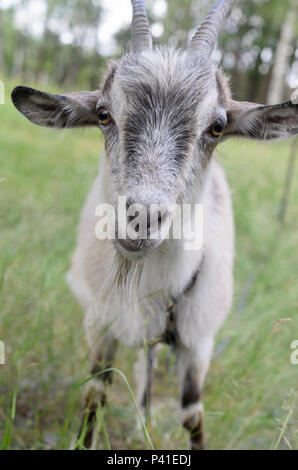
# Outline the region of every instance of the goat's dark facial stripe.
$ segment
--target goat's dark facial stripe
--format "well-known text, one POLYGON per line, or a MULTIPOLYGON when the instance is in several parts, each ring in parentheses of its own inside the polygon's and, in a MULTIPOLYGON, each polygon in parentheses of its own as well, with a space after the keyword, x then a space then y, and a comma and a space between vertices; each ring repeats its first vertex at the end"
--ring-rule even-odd
POLYGON ((187 154, 190 144, 196 138, 196 124, 195 108, 193 101, 186 93, 182 93, 179 87, 170 87, 164 90, 157 84, 154 88, 147 84, 141 83, 135 92, 131 104, 132 111, 128 112, 124 129, 124 144, 127 165, 134 161, 136 149, 140 149, 142 145, 145 145, 145 151, 149 144, 152 151, 160 144, 160 139, 169 139, 175 150, 171 152, 171 158, 177 165, 181 164, 182 157, 187 154), (156 131, 160 131, 160 136, 159 138, 156 131))

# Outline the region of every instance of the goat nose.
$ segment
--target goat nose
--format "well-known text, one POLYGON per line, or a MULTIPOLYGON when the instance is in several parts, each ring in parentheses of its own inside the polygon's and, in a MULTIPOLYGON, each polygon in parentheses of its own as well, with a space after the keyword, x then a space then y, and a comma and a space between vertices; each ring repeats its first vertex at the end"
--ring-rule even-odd
POLYGON ((128 233, 132 239, 147 239, 149 238, 156 239, 160 238, 162 230, 167 224, 166 223, 170 219, 169 217, 170 213, 168 207, 164 204, 147 204, 145 205, 127 200, 127 213, 128 233))
POLYGON ((169 213, 169 211, 167 207, 158 205, 157 208, 154 204, 150 209, 149 218, 147 226, 147 228, 149 232, 151 237, 154 237, 154 235, 160 235, 161 231, 168 219, 169 213))
POLYGON ((148 216, 147 209, 145 205, 135 202, 131 200, 128 200, 126 206, 127 231, 128 237, 133 240, 142 238, 143 239, 147 238, 148 216))

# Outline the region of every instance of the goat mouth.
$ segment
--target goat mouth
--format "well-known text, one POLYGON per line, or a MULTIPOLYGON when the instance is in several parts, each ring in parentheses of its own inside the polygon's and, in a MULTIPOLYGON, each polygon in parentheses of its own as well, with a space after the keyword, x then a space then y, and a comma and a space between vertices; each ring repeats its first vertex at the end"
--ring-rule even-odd
POLYGON ((126 239, 117 240, 121 247, 130 252, 134 253, 142 251, 143 247, 142 248, 142 244, 138 243, 133 243, 126 239))
POLYGON ((130 239, 116 239, 115 242, 115 246, 120 255, 131 258, 132 257, 144 257, 149 251, 153 249, 152 245, 147 242, 143 240, 133 241, 135 242, 128 240, 130 239))

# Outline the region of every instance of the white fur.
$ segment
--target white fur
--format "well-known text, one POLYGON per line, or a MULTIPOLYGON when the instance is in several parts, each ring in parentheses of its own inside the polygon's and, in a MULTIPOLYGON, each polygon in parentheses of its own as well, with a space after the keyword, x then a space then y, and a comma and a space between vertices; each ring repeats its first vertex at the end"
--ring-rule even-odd
MULTIPOLYGON (((68 276, 71 288, 79 300, 86 308, 86 318, 85 322, 90 350, 96 349, 97 339, 101 334, 102 329, 110 325, 109 332, 123 343, 134 346, 142 346, 144 340, 154 340, 162 334, 166 325, 165 306, 170 296, 180 296, 193 275, 203 262, 196 284, 186 299, 181 299, 183 311, 178 311, 179 334, 184 345, 193 350, 199 349, 198 339, 205 336, 213 338, 230 308, 232 297, 232 274, 234 251, 234 238, 232 210, 229 190, 222 169, 216 161, 212 161, 206 174, 204 187, 197 200, 204 204, 204 242, 203 249, 195 251, 184 251, 184 240, 166 240, 161 247, 144 259, 144 266, 139 288, 130 299, 117 294, 117 288, 109 285, 115 249, 111 240, 97 240, 94 233, 96 223, 95 208, 104 198, 100 172, 91 190, 82 213, 77 246, 73 258, 72 266, 68 276), (215 181, 219 195, 218 207, 213 208, 212 185, 215 181)), ((104 171, 105 159, 100 170, 104 171)))
MULTIPOLYGON (((115 286, 109 285, 115 249, 111 241, 99 241, 93 233, 97 220, 95 216, 95 207, 105 199, 103 180, 106 162, 104 157, 100 172, 92 188, 82 212, 78 240, 69 276, 71 280, 70 286, 80 302, 86 308, 85 325, 87 340, 92 356, 96 355, 101 343, 102 331, 108 327, 109 334, 125 344, 142 348, 144 341, 159 338, 164 332, 166 325, 166 305, 169 298, 181 294, 194 273, 201 266, 196 284, 188 295, 179 299, 177 307, 177 326, 181 344, 178 356, 178 370, 181 382, 188 367, 195 363, 199 370, 198 385, 202 387, 208 369, 212 351, 214 337, 229 311, 232 299, 234 244, 234 232, 230 192, 222 169, 216 161, 212 160, 204 176, 202 191, 193 199, 204 204, 204 244, 202 249, 197 251, 184 251, 183 240, 168 240, 155 252, 144 259, 144 266, 139 287, 131 298, 119 294, 115 286), (214 186, 216 190, 216 197, 214 200, 214 186)), ((141 389, 144 389, 143 374, 140 374, 141 389)), ((190 410, 184 410, 189 417, 190 410)))
MULTIPOLYGON (((184 423, 190 419, 196 419, 198 423, 200 417, 204 412, 204 408, 203 403, 199 402, 198 403, 191 405, 185 409, 181 410, 181 422, 184 423)), ((194 420, 193 425, 195 425, 196 424, 194 420)))

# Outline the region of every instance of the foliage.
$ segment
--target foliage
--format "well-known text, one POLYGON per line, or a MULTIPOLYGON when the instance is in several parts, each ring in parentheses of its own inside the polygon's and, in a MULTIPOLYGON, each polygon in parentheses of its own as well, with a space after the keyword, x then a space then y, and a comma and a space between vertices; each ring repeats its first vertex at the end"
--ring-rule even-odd
MULTIPOLYGON (((0 76, 19 77, 20 81, 27 83, 38 81, 44 88, 49 83, 58 85, 68 89, 89 88, 93 89, 97 87, 105 64, 105 58, 98 53, 101 49, 97 33, 104 19, 102 13, 105 2, 97 0, 44 0, 45 8, 40 35, 33 34, 34 30, 33 25, 21 28, 16 26, 15 15, 23 8, 29 8, 31 0, 25 0, 18 2, 14 2, 10 8, 2 9, 0 0, 0 76)), ((270 81, 275 52, 280 35, 280 30, 286 15, 290 0, 237 0, 232 8, 220 41, 220 48, 224 52, 222 61, 224 68, 231 77, 235 96, 240 99, 262 102, 266 102, 268 85, 270 81)), ((158 24, 162 34, 154 39, 157 44, 169 41, 184 47, 189 39, 189 33, 195 30, 213 2, 209 0, 168 0, 166 14, 161 17, 159 11, 156 7, 161 0, 147 0, 149 15, 153 27, 158 24)), ((297 76, 298 64, 297 41, 289 51, 291 68, 288 72, 287 83, 292 86, 298 86, 297 76)), ((130 33, 127 28, 116 33, 117 50, 118 55, 128 48, 130 33)), ((285 98, 289 98, 290 90, 285 89, 285 98)))
POLYGON ((17 28, 14 21, 15 15, 21 7, 18 3, 8 9, 0 9, 0 48, 0 73, 5 76, 18 77, 22 81, 29 82, 38 81, 45 86, 49 83, 62 84, 67 87, 71 85, 94 88, 98 87, 100 77, 105 60, 97 54, 98 42, 97 35, 101 13, 101 6, 93 0, 47 0, 45 4, 46 10, 40 25, 43 33, 39 36, 33 35, 33 28, 17 28))

